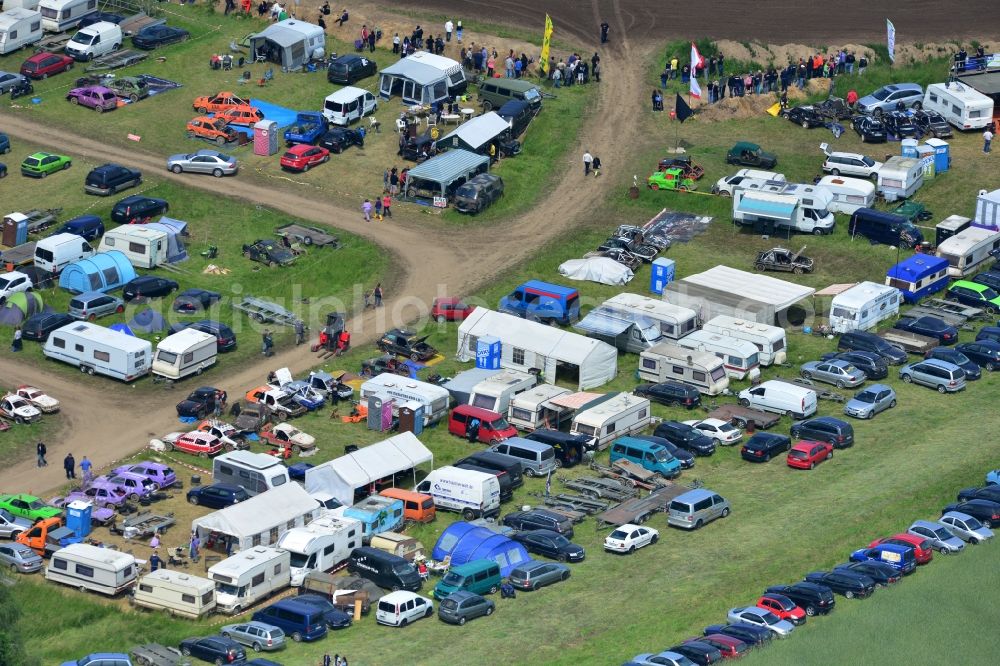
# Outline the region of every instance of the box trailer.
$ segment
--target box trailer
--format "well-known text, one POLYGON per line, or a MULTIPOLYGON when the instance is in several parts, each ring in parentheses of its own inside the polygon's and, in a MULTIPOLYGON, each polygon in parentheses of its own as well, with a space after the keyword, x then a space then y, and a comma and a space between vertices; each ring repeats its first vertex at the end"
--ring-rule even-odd
POLYGON ((785 364, 787 356, 787 343, 785 330, 780 327, 742 319, 726 315, 719 315, 706 322, 703 329, 710 332, 735 338, 753 343, 757 349, 760 364, 764 366, 785 364))
POLYGON ((535 387, 537 380, 537 376, 529 373, 510 369, 505 369, 490 376, 476 384, 471 391, 468 404, 503 414, 507 412, 512 398, 518 394, 535 387))
POLYGON ((898 289, 866 280, 834 296, 831 303, 829 322, 833 332, 842 333, 857 330, 867 330, 873 328, 880 322, 898 314, 902 296, 898 289))
POLYGON ((290 584, 295 587, 301 586, 309 572, 328 572, 347 559, 354 549, 363 545, 362 540, 363 533, 360 521, 346 517, 336 517, 327 515, 312 522, 308 525, 294 528, 284 533, 278 542, 277 547, 290 553, 290 584))
POLYGON ((215 583, 209 579, 174 570, 159 569, 144 576, 138 580, 131 602, 136 606, 156 610, 164 610, 173 615, 197 619, 213 611, 216 606, 215 591, 215 583))
POLYGON ((214 335, 191 328, 187 328, 166 337, 157 344, 156 354, 152 364, 152 374, 175 380, 191 375, 199 375, 206 369, 214 365, 217 359, 217 341, 214 335))
POLYGON ((257 546, 240 552, 213 565, 208 571, 208 577, 214 582, 216 589, 216 604, 219 611, 231 614, 236 614, 289 585, 290 577, 290 552, 272 547, 257 546))
POLYGON ((148 373, 151 367, 152 345, 148 341, 88 322, 75 322, 53 331, 43 345, 43 353, 46 357, 56 359, 77 367, 89 375, 100 374, 129 382, 148 373))
POLYGON ((111 250, 117 250, 122 252, 134 267, 149 269, 167 263, 168 251, 168 235, 164 230, 152 229, 142 225, 123 225, 116 228, 107 230, 101 239, 98 248, 99 253, 111 250))
POLYGON ((131 554, 83 543, 74 543, 54 552, 45 571, 46 579, 76 588, 82 591, 89 590, 110 596, 114 596, 132 587, 136 581, 138 569, 135 558, 131 554))
POLYGON ((361 385, 360 398, 365 401, 374 396, 386 401, 394 400, 394 413, 402 403, 414 402, 424 407, 424 425, 430 425, 447 416, 450 399, 449 391, 440 386, 417 380, 405 378, 395 374, 383 373, 366 381, 361 385))
POLYGON ((652 382, 662 382, 670 380, 679 381, 692 385, 704 394, 712 396, 727 392, 729 385, 729 379, 722 361, 713 353, 692 350, 668 343, 660 343, 641 354, 637 373, 640 379, 652 382))

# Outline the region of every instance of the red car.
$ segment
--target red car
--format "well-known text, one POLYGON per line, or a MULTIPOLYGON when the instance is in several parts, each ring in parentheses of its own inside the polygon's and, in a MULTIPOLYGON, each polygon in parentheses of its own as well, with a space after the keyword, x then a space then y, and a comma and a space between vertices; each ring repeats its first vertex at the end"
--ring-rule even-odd
POLYGON ((168 450, 174 450, 197 455, 203 458, 216 455, 223 451, 223 444, 221 439, 207 432, 195 431, 181 434, 175 438, 169 436, 163 440, 168 444, 168 450))
POLYGON ((470 405, 459 405, 453 409, 448 422, 448 430, 450 434, 492 445, 497 444, 508 438, 518 436, 518 431, 499 413, 470 405))
POLYGON ((472 313, 473 307, 464 303, 459 297, 440 297, 433 300, 432 304, 431 315, 437 322, 454 321, 462 321, 472 313))
POLYGON ((799 469, 814 469, 816 465, 825 460, 831 459, 833 455, 833 448, 832 444, 826 442, 808 441, 802 441, 793 446, 789 451, 787 455, 787 466, 799 469))
POLYGON ((899 533, 889 537, 878 539, 870 543, 868 547, 873 547, 880 544, 885 543, 900 545, 914 548, 914 553, 917 564, 922 565, 930 562, 933 557, 933 545, 928 539, 913 534, 905 533, 899 533))
POLYGON ((319 146, 315 146, 307 144, 296 144, 287 150, 281 158, 280 163, 282 168, 290 170, 304 172, 309 170, 312 166, 328 162, 330 153, 328 149, 319 146))
POLYGON ((783 595, 775 593, 766 593, 757 600, 756 605, 760 608, 769 610, 780 618, 788 621, 797 626, 805 623, 806 619, 806 614, 804 610, 787 597, 783 595))
POLYGON ((39 53, 28 58, 22 65, 20 69, 20 73, 25 76, 32 79, 45 79, 52 75, 57 74, 72 69, 74 62, 73 58, 63 54, 39 53))
POLYGON ((709 644, 720 650, 724 659, 733 659, 741 657, 750 651, 751 646, 745 642, 733 637, 722 634, 710 634, 704 636, 696 637, 696 640, 709 644))

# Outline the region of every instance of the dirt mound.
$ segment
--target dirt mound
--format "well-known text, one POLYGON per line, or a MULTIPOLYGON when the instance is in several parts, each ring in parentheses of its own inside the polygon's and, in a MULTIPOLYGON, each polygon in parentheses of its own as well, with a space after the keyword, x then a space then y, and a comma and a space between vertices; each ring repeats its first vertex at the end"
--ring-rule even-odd
POLYGON ((727 97, 715 104, 701 106, 696 117, 702 121, 711 122, 739 119, 746 119, 760 116, 766 114, 767 110, 777 102, 777 97, 773 94, 738 97, 727 97))

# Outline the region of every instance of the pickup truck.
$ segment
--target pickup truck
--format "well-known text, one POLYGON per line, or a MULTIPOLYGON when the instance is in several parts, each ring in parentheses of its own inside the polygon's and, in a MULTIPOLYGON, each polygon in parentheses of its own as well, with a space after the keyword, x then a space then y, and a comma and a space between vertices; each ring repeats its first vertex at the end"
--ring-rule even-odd
POLYGON ((947 345, 957 343, 958 335, 957 329, 939 318, 931 316, 921 316, 919 317, 902 317, 892 327, 897 330, 905 331, 937 339, 940 344, 947 345))
POLYGON ((295 121, 284 133, 284 139, 289 147, 295 144, 315 144, 327 129, 327 120, 321 112, 298 112, 295 121))
POLYGON ((84 539, 78 536, 71 530, 63 525, 62 518, 54 517, 37 521, 30 529, 18 535, 16 541, 28 546, 41 556, 46 557, 58 550, 73 543, 81 543, 84 539))
POLYGON ((281 389, 276 389, 268 384, 249 390, 245 397, 248 402, 261 404, 269 408, 276 418, 291 418, 305 414, 308 410, 297 402, 291 394, 281 389))

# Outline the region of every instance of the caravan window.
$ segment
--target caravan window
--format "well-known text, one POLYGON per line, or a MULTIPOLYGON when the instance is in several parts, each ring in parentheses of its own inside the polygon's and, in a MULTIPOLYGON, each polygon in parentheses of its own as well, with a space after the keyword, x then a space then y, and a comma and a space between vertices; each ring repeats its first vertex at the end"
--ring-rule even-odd
POLYGON ((838 306, 833 308, 832 312, 832 316, 854 320, 856 316, 856 312, 852 310, 838 306))
POLYGON ((677 375, 682 376, 685 374, 685 369, 681 366, 676 366, 676 365, 672 367, 673 374, 677 375))
POLYGON ((660 322, 660 327, 661 333, 674 338, 676 327, 672 324, 664 322, 660 322))
POLYGON ((279 534, 279 527, 274 527, 270 529, 269 534, 270 542, 274 542, 278 540, 279 534))
POLYGON ((586 435, 591 435, 591 436, 595 434, 595 430, 593 426, 582 424, 578 424, 575 429, 580 433, 586 435))
POLYGON ((161 361, 170 365, 174 365, 177 360, 177 354, 175 353, 159 350, 157 353, 157 360, 161 361))
POLYGON ((711 376, 713 381, 718 381, 722 380, 725 376, 725 368, 720 366, 712 371, 711 376))
POLYGON ((82 352, 85 350, 84 349, 83 345, 79 344, 75 344, 74 347, 76 352, 82 352))
POLYGON ((140 584, 139 587, 140 591, 151 593, 153 592, 153 587, 147 584, 140 584))
POLYGON ((517 419, 523 421, 530 421, 532 418, 532 412, 526 409, 520 408, 512 408, 510 415, 512 419, 517 419))
POLYGON ((110 361, 110 353, 102 351, 94 350, 93 355, 95 359, 101 361, 106 362, 110 361))
POLYGON ((612 422, 607 425, 605 429, 606 434, 610 434, 614 432, 615 430, 615 426, 616 426, 615 422, 612 422))
MULTIPOLYGON (((284 475, 279 475, 271 478, 270 481, 271 487, 276 487, 284 484, 286 479, 284 475)), ((290 530, 294 525, 294 521, 289 521, 288 525, 290 530)))
POLYGON ((66 561, 61 559, 53 558, 51 564, 52 568, 63 570, 67 570, 68 566, 66 561))
POLYGON ((88 566, 80 564, 75 564, 75 572, 79 575, 87 577, 93 578, 94 574, 94 569, 88 566))
POLYGON ((112 237, 106 237, 104 240, 105 244, 109 247, 115 247, 115 241, 116 239, 112 237))
POLYGON ((655 359, 647 358, 642 358, 642 367, 648 369, 655 370, 657 366, 657 362, 655 359))
POLYGON ((52 343, 54 347, 65 349, 65 340, 60 338, 56 338, 52 338, 52 343))
POLYGON ((642 419, 646 418, 647 414, 647 410, 645 409, 641 409, 638 415, 638 419, 642 419))
POLYGON ((728 356, 728 363, 738 368, 744 368, 744 360, 738 357, 734 356, 728 356))
POLYGON ((189 363, 193 361, 193 352, 189 352, 184 354, 183 359, 183 363, 189 363))
POLYGON ((129 242, 129 251, 135 254, 146 255, 146 246, 139 243, 133 242, 129 242))
POLYGON ((274 568, 273 572, 276 576, 278 573, 279 575, 282 570, 282 565, 279 563, 274 566, 274 568))
POLYGON ((262 584, 265 578, 265 574, 262 572, 253 577, 251 581, 251 587, 255 587, 262 584))
POLYGON ((251 546, 260 546, 262 543, 262 535, 260 534, 254 534, 251 540, 251 546))
POLYGON ((706 373, 698 371, 692 371, 692 379, 697 382, 706 382, 706 373))
POLYGON ((201 603, 204 605, 211 603, 214 592, 212 591, 208 591, 202 595, 201 603))
POLYGON ((525 350, 520 348, 512 348, 512 363, 519 365, 523 365, 525 361, 525 350))
POLYGON ((192 604, 194 604, 196 600, 194 596, 195 595, 183 594, 182 595, 182 602, 192 604))

